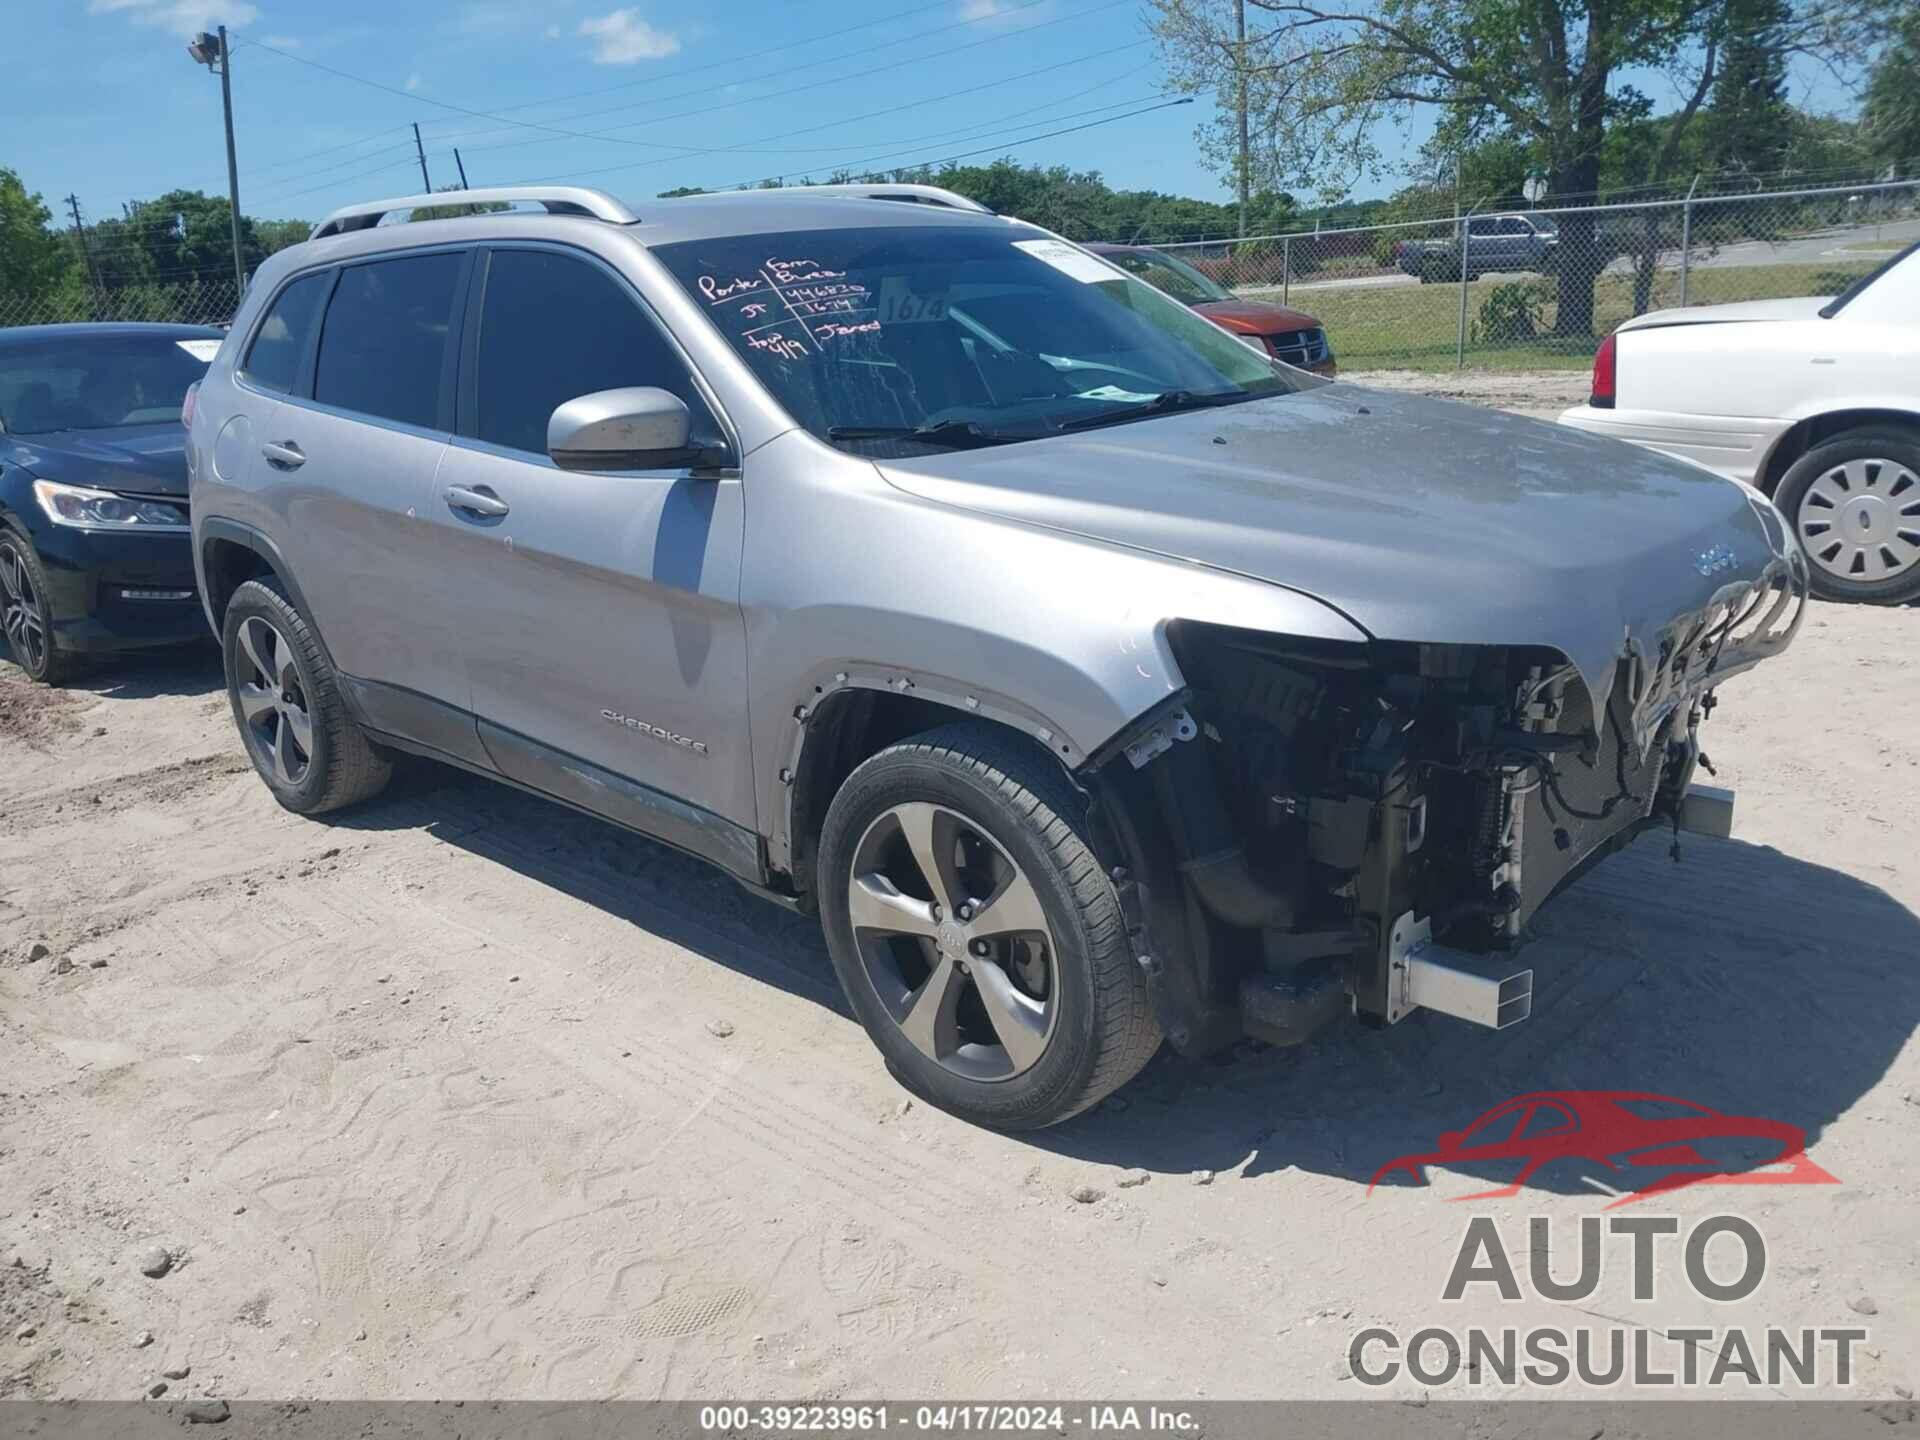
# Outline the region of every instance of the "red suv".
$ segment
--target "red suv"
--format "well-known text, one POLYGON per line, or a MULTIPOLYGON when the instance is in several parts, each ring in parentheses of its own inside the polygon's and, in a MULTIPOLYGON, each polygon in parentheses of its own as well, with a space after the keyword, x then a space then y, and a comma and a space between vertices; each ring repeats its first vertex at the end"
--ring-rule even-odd
POLYGON ((1083 247, 1186 304, 1227 331, 1250 339, 1280 361, 1327 376, 1337 375, 1337 365, 1323 326, 1317 318, 1292 308, 1240 297, 1190 264, 1163 251, 1141 246, 1093 243, 1083 247))

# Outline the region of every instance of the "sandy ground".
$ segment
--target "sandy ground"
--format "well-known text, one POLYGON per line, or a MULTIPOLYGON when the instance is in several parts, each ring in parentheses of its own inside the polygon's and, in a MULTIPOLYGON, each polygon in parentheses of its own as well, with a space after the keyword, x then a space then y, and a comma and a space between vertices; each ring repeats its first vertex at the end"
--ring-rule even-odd
POLYGON ((1019 1139, 987 1133, 905 1100, 840 1002, 818 932, 674 853, 524 796, 427 765, 405 771, 385 798, 327 824, 283 814, 245 764, 210 652, 121 664, 62 696, 32 691, 0 660, 0 1397, 136 1398, 162 1382, 184 1397, 1334 1397, 1376 1394, 1350 1376, 1346 1348, 1360 1326, 1863 1326, 1854 1393, 1888 1398, 1920 1381, 1915 1164, 1920 1128, 1920 805, 1920 613, 1821 606, 1790 654, 1726 688, 1707 749, 1741 802, 1733 841, 1687 839, 1678 868, 1655 836, 1591 874, 1540 916, 1534 1018, 1499 1035, 1425 1013, 1385 1033, 1338 1025, 1308 1047, 1195 1065, 1164 1054, 1122 1096, 1063 1128, 1019 1139), (1548 1169, 1515 1198, 1448 1204, 1508 1175, 1434 1173, 1433 1187, 1367 1186, 1377 1167, 1525 1090, 1648 1090, 1804 1126, 1813 1158, 1839 1185, 1687 1188, 1626 1213, 1749 1216, 1770 1246, 1765 1283, 1732 1306, 1690 1296, 1666 1254, 1655 1301, 1634 1301, 1617 1252, 1589 1301, 1439 1299, 1471 1214, 1498 1218, 1524 1271, 1524 1216, 1549 1216, 1563 1275, 1581 1217, 1601 1215, 1621 1176, 1548 1169))
POLYGON ((1341 377, 1371 387, 1415 392, 1431 396, 1491 406, 1543 419, 1556 419, 1566 408, 1586 402, 1591 381, 1586 371, 1490 372, 1469 370, 1432 372, 1401 370, 1354 371, 1341 377))

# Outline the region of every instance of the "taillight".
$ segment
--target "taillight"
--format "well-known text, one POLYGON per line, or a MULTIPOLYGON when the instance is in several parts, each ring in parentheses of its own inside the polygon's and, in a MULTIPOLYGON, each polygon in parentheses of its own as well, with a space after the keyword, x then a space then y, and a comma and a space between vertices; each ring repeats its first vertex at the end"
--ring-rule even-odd
POLYGON ((182 400, 181 419, 183 426, 190 428, 195 414, 199 381, 189 385, 182 400))
POLYGON ((1611 333, 1602 340, 1594 358, 1589 405, 1594 408, 1614 408, 1616 395, 1616 335, 1611 333))

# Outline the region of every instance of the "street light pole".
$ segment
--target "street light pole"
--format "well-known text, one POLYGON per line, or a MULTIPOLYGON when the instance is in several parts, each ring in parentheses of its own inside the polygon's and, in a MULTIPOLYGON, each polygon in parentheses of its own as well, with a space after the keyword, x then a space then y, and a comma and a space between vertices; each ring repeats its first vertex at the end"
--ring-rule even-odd
POLYGON ((231 89, 231 75, 230 50, 226 27, 221 25, 218 30, 223 107, 227 160, 229 175, 230 222, 236 282, 236 305, 245 288, 244 264, 241 244, 240 209, 231 89))
POLYGON ((230 50, 226 27, 221 25, 215 34, 202 33, 187 45, 188 53, 197 62, 217 71, 221 79, 227 162, 229 175, 230 227, 236 285, 236 304, 246 285, 241 237, 240 210, 230 76, 230 50))

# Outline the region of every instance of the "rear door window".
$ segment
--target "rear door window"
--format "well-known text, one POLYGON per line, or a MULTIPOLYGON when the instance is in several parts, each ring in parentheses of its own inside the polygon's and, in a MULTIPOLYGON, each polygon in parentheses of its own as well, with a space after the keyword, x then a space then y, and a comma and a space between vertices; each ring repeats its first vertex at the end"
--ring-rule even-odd
POLYGON ((548 423, 554 410, 564 402, 605 389, 654 386, 669 391, 689 406, 695 444, 717 442, 719 432, 685 362, 626 287, 591 262, 545 250, 501 249, 492 252, 480 307, 474 415, 463 418, 462 432, 489 443, 534 454, 546 454, 548 423))
POLYGON ((254 337, 241 371, 257 387, 284 394, 294 389, 300 366, 310 344, 332 274, 328 272, 304 276, 290 283, 279 293, 254 337))
POLYGON ((324 322, 315 374, 314 399, 320 403, 426 429, 442 428, 442 396, 449 374, 450 338, 467 258, 464 252, 439 252, 354 265, 342 271, 324 322))

